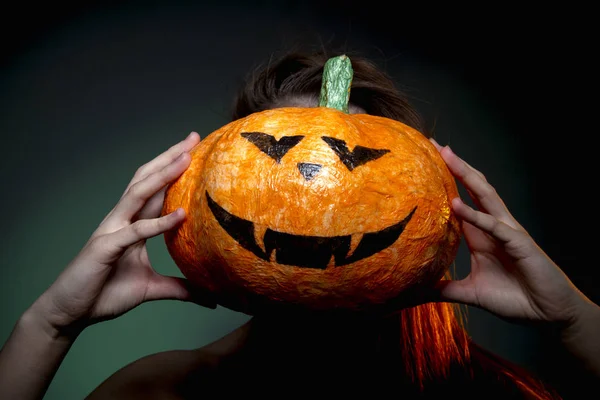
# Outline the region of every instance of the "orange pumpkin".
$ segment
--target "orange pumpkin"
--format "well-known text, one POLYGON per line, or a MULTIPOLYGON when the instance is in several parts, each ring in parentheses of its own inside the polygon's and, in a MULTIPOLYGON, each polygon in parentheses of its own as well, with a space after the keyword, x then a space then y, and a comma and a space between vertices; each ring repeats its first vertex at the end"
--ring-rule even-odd
POLYGON ((455 181, 435 148, 423 134, 398 121, 366 114, 349 114, 347 109, 353 70, 347 56, 331 58, 325 66, 320 106, 313 108, 287 107, 258 112, 225 125, 204 138, 191 152, 191 165, 167 190, 163 208, 163 215, 181 207, 188 213, 179 229, 164 234, 168 251, 178 267, 191 282, 214 293, 223 306, 250 314, 278 305, 292 305, 314 310, 366 310, 384 305, 408 291, 441 279, 455 258, 460 238, 459 226, 449 201, 458 195, 455 181))

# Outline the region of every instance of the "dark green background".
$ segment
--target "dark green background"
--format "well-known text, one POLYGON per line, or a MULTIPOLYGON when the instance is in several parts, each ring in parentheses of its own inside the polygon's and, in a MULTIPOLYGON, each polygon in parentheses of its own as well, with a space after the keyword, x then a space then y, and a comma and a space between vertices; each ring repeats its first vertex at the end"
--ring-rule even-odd
MULTIPOLYGON (((10 28, 3 23, 2 73, 0 77, 0 129, 2 141, 0 208, 3 212, 0 281, 0 340, 5 341, 18 317, 54 280, 120 196, 136 168, 195 130, 204 136, 228 122, 232 95, 245 73, 271 53, 302 42, 341 46, 372 56, 409 93, 442 144, 451 144, 456 152, 485 173, 514 214, 583 291, 597 301, 599 293, 595 269, 585 259, 595 248, 595 239, 583 231, 598 224, 589 188, 595 186, 597 166, 586 158, 594 149, 591 139, 596 130, 577 91, 593 88, 589 53, 573 48, 572 36, 585 48, 585 24, 577 24, 587 10, 539 10, 530 15, 506 5, 490 13, 484 10, 436 10, 433 5, 403 6, 398 14, 374 3, 332 2, 325 4, 262 1, 250 6, 224 1, 194 6, 184 2, 148 3, 129 2, 93 3, 75 8, 57 3, 29 8, 22 6, 4 14, 4 20, 17 23, 10 28), (559 16, 569 31, 554 23, 559 16)), ((214 311, 175 301, 147 303, 118 319, 91 327, 81 335, 66 358, 48 392, 46 399, 80 399, 116 370, 144 355, 171 349, 191 349, 213 341, 243 323, 249 317, 221 308, 214 311)), ((509 324, 479 310, 469 309, 469 330, 477 343, 549 377, 568 373, 554 344, 537 330, 509 324)), ((149 241, 150 257, 159 272, 180 276, 160 237, 149 241)), ((457 259, 457 276, 464 277, 468 270, 468 255, 463 245, 457 259)))

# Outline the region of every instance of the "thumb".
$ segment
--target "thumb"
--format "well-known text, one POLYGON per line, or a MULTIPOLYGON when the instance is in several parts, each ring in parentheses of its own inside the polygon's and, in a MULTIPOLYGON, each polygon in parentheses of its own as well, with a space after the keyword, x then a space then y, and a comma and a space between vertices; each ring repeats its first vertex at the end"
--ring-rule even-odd
POLYGON ((156 273, 150 280, 144 301, 163 300, 177 300, 191 302, 207 308, 215 309, 217 305, 214 295, 204 289, 194 286, 189 280, 180 277, 166 276, 156 273))

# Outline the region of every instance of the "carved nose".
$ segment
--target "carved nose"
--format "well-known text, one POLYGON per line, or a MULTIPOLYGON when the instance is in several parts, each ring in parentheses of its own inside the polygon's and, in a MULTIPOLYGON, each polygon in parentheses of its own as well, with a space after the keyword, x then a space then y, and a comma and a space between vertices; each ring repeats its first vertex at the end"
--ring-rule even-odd
POLYGON ((297 165, 300 172, 305 179, 307 181, 311 180, 320 171, 323 165, 311 163, 298 163, 297 165))

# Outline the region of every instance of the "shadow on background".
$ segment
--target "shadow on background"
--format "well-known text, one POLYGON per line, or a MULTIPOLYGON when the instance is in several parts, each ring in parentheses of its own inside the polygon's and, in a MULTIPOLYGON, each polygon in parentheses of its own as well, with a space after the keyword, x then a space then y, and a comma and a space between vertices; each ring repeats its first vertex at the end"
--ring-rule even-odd
MULTIPOLYGON (((6 340, 18 316, 59 274, 120 196, 135 169, 195 129, 204 136, 228 122, 232 96, 247 71, 276 51, 301 43, 323 44, 361 51, 386 68, 413 100, 441 144, 447 144, 487 176, 517 218, 582 291, 598 303, 600 299, 595 253, 596 197, 592 194, 597 178, 593 104, 580 94, 597 88, 586 20, 589 10, 541 9, 529 12, 508 6, 492 9, 440 9, 422 2, 417 5, 400 4, 398 13, 386 8, 385 2, 255 2, 205 2, 201 6, 185 2, 141 2, 127 1, 68 6, 55 3, 29 8, 18 4, 3 17, 12 24, 2 24, 2 73, 0 77, 3 193, 0 206, 5 212, 0 244, 2 250, 0 339, 6 340)), ((48 392, 47 399, 81 398, 113 372, 139 357, 158 351, 198 347, 222 336, 245 321, 248 317, 220 308, 214 311, 176 302, 158 302, 141 306, 121 318, 87 329, 70 351, 48 392)), ((469 312, 469 331, 478 343, 547 377, 559 387, 580 374, 570 365, 552 340, 530 328, 512 325, 473 308, 469 312)), ((149 252, 158 272, 180 276, 159 237, 150 241, 149 252)), ((468 255, 463 246, 457 260, 457 276, 468 274, 468 255)))

